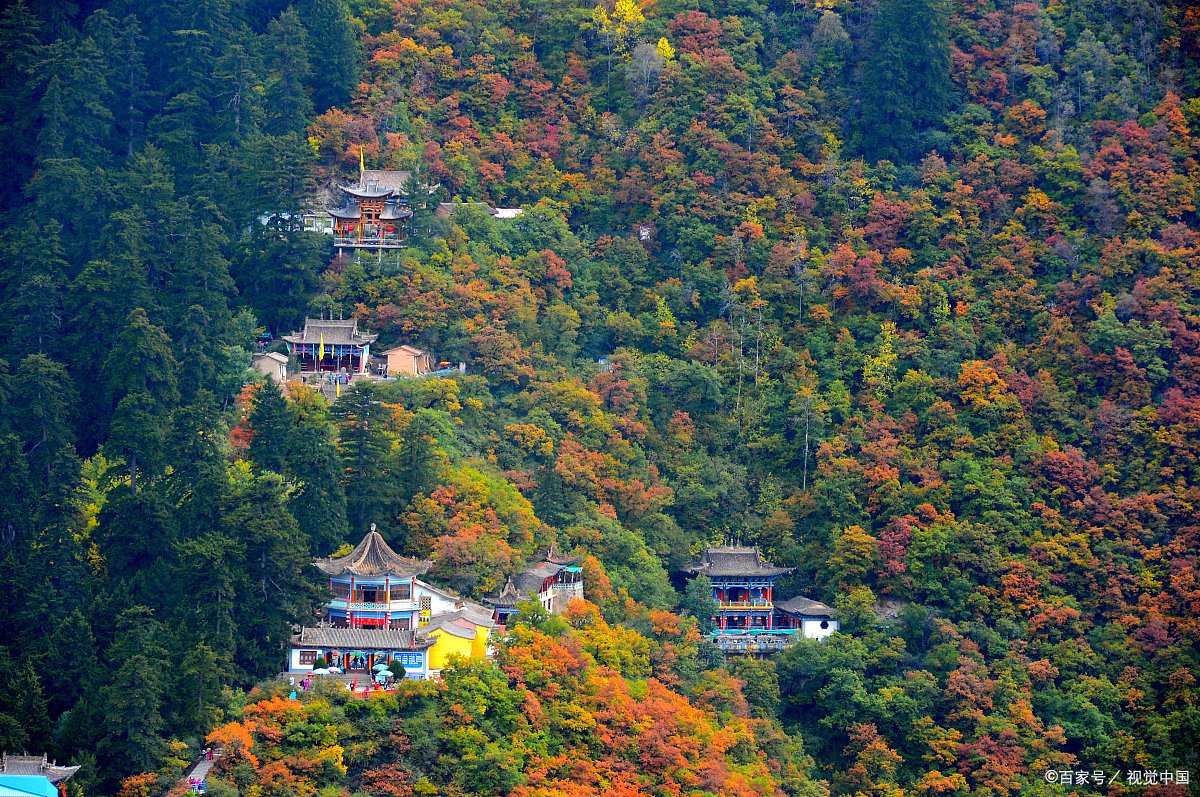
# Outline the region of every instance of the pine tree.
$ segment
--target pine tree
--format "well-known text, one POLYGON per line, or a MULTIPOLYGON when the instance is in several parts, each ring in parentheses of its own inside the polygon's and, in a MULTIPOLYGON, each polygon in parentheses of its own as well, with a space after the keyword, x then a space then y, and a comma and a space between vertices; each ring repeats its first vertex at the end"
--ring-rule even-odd
POLYGON ((6 511, 0 514, 0 548, 8 550, 22 550, 32 533, 33 496, 28 467, 21 440, 14 434, 0 434, 0 449, 8 453, 0 459, 0 483, 6 485, 6 511))
POLYGON ((327 427, 302 419, 294 426, 289 444, 289 476, 300 485, 288 505, 299 526, 309 538, 313 553, 329 553, 345 540, 348 533, 346 493, 341 482, 341 465, 331 431, 327 427))
POLYGON ((59 622, 48 639, 44 659, 46 666, 42 668, 49 690, 49 709, 55 717, 71 708, 83 695, 88 686, 97 675, 96 643, 89 624, 81 611, 77 608, 59 622))
POLYGON ((14 289, 4 306, 4 321, 10 326, 6 338, 13 353, 20 358, 33 353, 56 357, 66 349, 64 337, 66 271, 68 267, 60 236, 61 226, 51 219, 44 226, 18 235, 5 259, 13 265, 6 283, 14 289))
POLYGON ((174 615, 191 638, 207 644, 214 650, 231 651, 236 649, 239 630, 237 614, 239 594, 243 574, 246 548, 243 542, 218 530, 211 530, 202 535, 181 542, 177 548, 176 565, 172 580, 189 599, 174 607, 174 615))
POLYGON ((125 328, 117 338, 102 370, 107 395, 115 401, 132 394, 144 394, 165 417, 168 408, 179 400, 178 379, 179 365, 172 352, 171 341, 164 329, 151 323, 144 308, 138 307, 128 313, 125 328))
POLYGON ((427 409, 422 409, 417 412, 404 431, 398 453, 399 467, 400 497, 407 502, 419 494, 426 492, 436 484, 446 460, 446 448, 454 443, 453 423, 446 412, 427 409))
POLYGON ((315 611, 317 592, 308 575, 311 560, 306 539, 287 509, 285 482, 277 475, 269 473, 237 483, 227 501, 223 517, 222 531, 228 536, 237 538, 245 544, 245 564, 236 609, 239 627, 255 629, 253 634, 243 635, 238 639, 238 663, 249 672, 260 675, 279 667, 282 648, 290 638, 292 624, 315 611))
POLYGON ((937 128, 950 108, 952 89, 950 77, 949 3, 945 0, 881 0, 873 20, 870 44, 862 81, 859 134, 862 150, 869 160, 888 159, 899 163, 921 156, 921 135, 937 128))
POLYGON ((264 128, 270 135, 284 135, 290 133, 303 133, 313 115, 313 104, 308 94, 306 84, 311 72, 308 54, 307 34, 295 8, 289 8, 269 24, 267 35, 271 52, 271 69, 266 91, 267 116, 264 128))
POLYGON ((144 55, 145 38, 138 17, 131 15, 119 20, 105 9, 99 9, 88 17, 83 31, 97 46, 104 60, 107 91, 103 99, 112 116, 112 150, 131 156, 139 144, 143 132, 148 84, 144 55))
POLYGON ((316 112, 321 113, 332 107, 346 105, 356 84, 359 67, 359 46, 354 29, 344 4, 336 0, 301 0, 297 7, 307 33, 308 55, 314 77, 312 99, 316 112))
POLYGON ((210 389, 215 373, 213 327, 212 318, 202 305, 194 304, 188 308, 176 326, 174 341, 175 354, 181 365, 180 384, 180 393, 185 402, 194 400, 200 390, 210 389))
POLYGON ((40 354, 34 354, 24 359, 17 371, 13 384, 15 389, 12 401, 14 416, 20 419, 17 429, 22 440, 23 450, 34 482, 44 491, 50 488, 52 466, 61 449, 74 444, 73 424, 78 404, 78 395, 66 370, 62 365, 40 354))
POLYGON ((116 640, 106 653, 107 664, 113 669, 112 681, 100 692, 99 703, 105 719, 103 733, 96 750, 102 771, 113 781, 132 773, 155 770, 159 765, 164 743, 164 719, 162 713, 169 665, 166 651, 161 644, 161 625, 148 607, 137 606, 122 613, 118 619, 116 640))
POLYGON ((77 159, 85 168, 94 169, 105 166, 110 159, 109 146, 112 142, 112 113, 104 103, 108 96, 106 66, 102 53, 90 37, 81 37, 74 41, 59 41, 49 47, 42 62, 38 66, 37 73, 46 83, 38 109, 42 124, 38 137, 38 161, 66 158, 77 159))
POLYGON ((216 95, 220 137, 238 147, 257 130, 263 114, 259 68, 250 48, 239 42, 230 45, 217 64, 217 76, 218 86, 216 95))
POLYGON ((227 665, 212 647, 202 642, 193 646, 184 658, 176 675, 174 688, 170 691, 168 702, 171 710, 173 726, 198 735, 203 735, 216 725, 221 715, 218 705, 222 696, 221 685, 231 677, 227 665))
POLYGON ((370 523, 385 520, 394 512, 388 508, 393 505, 395 486, 391 477, 389 455, 394 437, 391 431, 391 410, 383 405, 372 387, 361 384, 342 396, 334 408, 339 428, 339 450, 342 460, 347 500, 347 520, 351 528, 366 528, 370 523))
POLYGON ((128 467, 130 489, 135 495, 139 488, 138 475, 148 472, 154 474, 163 463, 165 435, 166 408, 145 392, 137 391, 124 395, 113 410, 109 426, 109 437, 105 444, 106 454, 115 459, 123 459, 128 467))
POLYGON ((242 238, 234 257, 233 272, 239 288, 240 297, 253 311, 258 322, 274 332, 288 331, 302 319, 319 283, 319 275, 328 259, 330 245, 325 237, 303 232, 295 228, 275 229, 253 224, 249 233, 242 238))
POLYGON ((171 478, 163 484, 165 497, 175 507, 181 538, 192 538, 206 533, 219 524, 221 502, 228 487, 227 454, 224 442, 227 435, 213 394, 201 389, 190 402, 178 407, 171 413, 171 427, 165 443, 166 457, 172 464, 171 478))
POLYGON ((35 65, 42 57, 41 24, 23 0, 18 0, 0 11, 0 128, 6 132, 0 139, 0 163, 5 164, 5 179, 0 182, 0 207, 7 211, 22 201, 22 190, 32 173, 36 148, 36 117, 28 111, 37 104, 37 89, 34 72, 35 65))
POLYGON ((282 475, 287 473, 287 466, 289 442, 292 432, 293 419, 278 383, 269 378, 255 389, 248 420, 253 434, 249 448, 250 459, 261 469, 269 470, 282 475))

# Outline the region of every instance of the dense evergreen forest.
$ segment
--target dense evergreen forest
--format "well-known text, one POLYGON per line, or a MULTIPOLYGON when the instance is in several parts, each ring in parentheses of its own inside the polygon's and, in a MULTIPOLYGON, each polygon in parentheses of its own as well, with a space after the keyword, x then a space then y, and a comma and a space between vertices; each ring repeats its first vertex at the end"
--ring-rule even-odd
MULTIPOLYGON (((17 0, 0 10, 0 360, 0 750, 42 752, 83 766, 71 794, 161 797, 206 738, 228 751, 212 790, 223 797, 682 795, 978 795, 1102 793, 1044 782, 1045 770, 1188 770, 1200 782, 1200 46, 1200 8, 1185 0, 496 0, 17 0), (496 656, 379 700, 350 702, 333 690, 296 703, 261 680, 280 671, 292 623, 311 617, 321 595, 309 562, 359 538, 372 521, 398 551, 434 559, 433 579, 478 599, 546 544, 584 556, 587 598, 562 617, 527 613, 496 656), (725 660, 706 642, 708 603, 677 571, 704 543, 752 543, 792 572, 779 589, 836 605, 843 630, 824 643, 802 641, 774 658, 725 660), (412 343, 468 368, 465 375, 355 386, 334 403, 302 386, 283 392, 248 369, 257 338, 296 330, 306 316, 353 317, 387 344, 412 343), (408 247, 381 255, 335 256, 329 237, 303 230, 290 213, 320 206, 330 186, 355 177, 360 167, 413 171, 408 247), (433 206, 455 200, 525 208, 511 220, 466 203, 445 219, 433 206)), ((1103 793, 1197 794, 1197 786, 1117 786, 1103 793)))

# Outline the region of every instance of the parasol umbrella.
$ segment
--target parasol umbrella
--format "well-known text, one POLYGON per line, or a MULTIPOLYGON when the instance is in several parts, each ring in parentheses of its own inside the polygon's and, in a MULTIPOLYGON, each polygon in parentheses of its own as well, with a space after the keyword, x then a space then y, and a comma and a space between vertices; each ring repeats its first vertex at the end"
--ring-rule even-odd
POLYGON ((376 664, 371 668, 375 671, 385 670, 388 669, 388 663, 380 662, 376 664))
POLYGON ((385 669, 380 671, 376 674, 376 679, 393 677, 394 673, 389 670, 385 669))
POLYGON ((341 674, 344 672, 341 667, 333 666, 327 668, 330 674, 341 674))
POLYGON ((312 670, 312 675, 321 675, 330 674, 330 670, 327 668, 319 668, 312 670))

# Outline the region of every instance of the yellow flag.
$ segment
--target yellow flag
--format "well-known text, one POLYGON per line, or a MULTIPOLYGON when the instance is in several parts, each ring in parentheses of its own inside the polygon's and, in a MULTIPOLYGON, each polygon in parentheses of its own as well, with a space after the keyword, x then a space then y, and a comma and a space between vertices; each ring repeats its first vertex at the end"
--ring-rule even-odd
POLYGON ((360 179, 361 181, 362 174, 365 170, 365 158, 364 149, 362 145, 360 145, 360 179))
POLYGON ((319 339, 319 357, 318 362, 323 361, 325 354, 325 346, 322 333, 319 339))
POLYGON ((336 383, 335 391, 335 395, 336 397, 340 397, 340 389, 341 383, 340 378, 336 383))

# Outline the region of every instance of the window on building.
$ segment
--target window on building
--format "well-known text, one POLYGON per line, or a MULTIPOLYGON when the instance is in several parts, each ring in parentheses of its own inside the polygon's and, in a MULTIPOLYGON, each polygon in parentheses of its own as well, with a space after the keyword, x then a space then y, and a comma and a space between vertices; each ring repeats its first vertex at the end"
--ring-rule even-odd
POLYGON ((349 600, 350 594, 350 589, 348 584, 335 583, 333 586, 333 591, 335 598, 342 600, 349 600))
POLYGON ((404 601, 411 600, 412 594, 412 584, 408 582, 391 585, 391 599, 394 601, 404 601))
POLYGON ((302 665, 311 665, 315 663, 318 653, 316 650, 301 650, 299 653, 299 663, 302 665))

